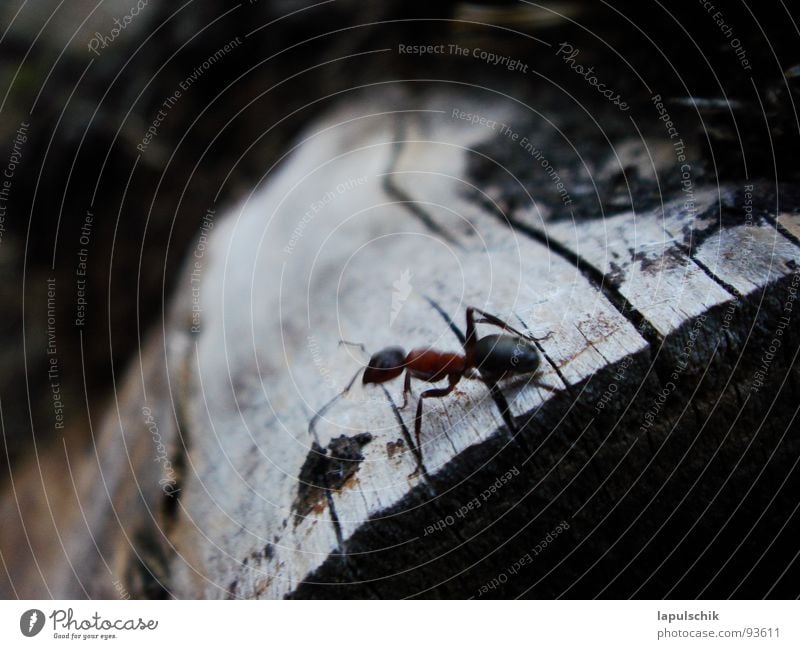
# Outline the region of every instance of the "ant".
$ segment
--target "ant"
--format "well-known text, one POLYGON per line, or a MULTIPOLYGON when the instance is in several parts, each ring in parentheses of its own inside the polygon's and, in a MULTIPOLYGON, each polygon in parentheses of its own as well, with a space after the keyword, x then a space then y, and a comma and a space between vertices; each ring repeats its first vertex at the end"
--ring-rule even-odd
MULTIPOLYGON (((435 384, 447 379, 447 386, 425 390, 419 396, 414 423, 416 443, 419 450, 418 459, 421 465, 421 450, 420 441, 423 405, 425 399, 444 397, 452 392, 462 378, 483 379, 491 388, 502 378, 512 375, 534 374, 538 369, 541 361, 539 353, 532 341, 547 339, 551 334, 539 339, 522 333, 497 317, 475 307, 466 307, 466 335, 463 342, 464 353, 445 352, 430 348, 416 348, 407 353, 399 346, 386 347, 372 355, 363 371, 362 385, 383 384, 396 378, 405 372, 403 409, 407 407, 412 378, 435 384), (515 335, 497 334, 478 337, 475 324, 487 323, 515 335)), ((310 423, 309 429, 313 430, 317 420, 336 400, 348 392, 361 370, 359 370, 340 394, 335 397, 318 411, 310 423)), ((363 345, 355 344, 365 351, 363 345)))

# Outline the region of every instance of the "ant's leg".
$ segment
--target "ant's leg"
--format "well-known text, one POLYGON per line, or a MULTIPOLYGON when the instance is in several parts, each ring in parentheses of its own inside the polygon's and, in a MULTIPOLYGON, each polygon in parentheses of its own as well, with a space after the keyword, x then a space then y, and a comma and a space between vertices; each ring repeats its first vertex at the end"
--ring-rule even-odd
POLYGON ((335 396, 320 408, 310 420, 308 428, 309 433, 316 439, 316 426, 317 422, 323 415, 334 403, 347 394, 354 384, 356 379, 365 368, 359 368, 342 391, 335 396))
POLYGON ((467 307, 467 329, 474 329, 474 323, 485 323, 493 325, 517 335, 523 338, 530 338, 530 336, 517 330, 507 323, 496 316, 490 314, 475 307, 467 307), (477 319, 473 316, 476 312, 483 317, 477 319))
POLYGON ((416 443, 419 450, 419 457, 422 457, 421 445, 420 441, 421 431, 422 414, 423 400, 429 398, 441 398, 451 393, 456 386, 458 379, 454 380, 451 377, 450 384, 446 387, 427 390, 421 393, 418 402, 415 420, 415 433, 416 443))
POLYGON ((407 407, 408 403, 408 396, 411 392, 411 374, 406 371, 404 384, 403 395, 404 399, 402 407, 399 409, 403 410, 407 407))
POLYGON ((514 328, 504 321, 493 315, 474 307, 467 307, 467 341, 470 342, 470 332, 472 332, 472 345, 475 341, 475 329, 474 325, 477 323, 484 323, 493 325, 517 335, 523 338, 536 341, 539 340, 545 340, 551 336, 552 332, 546 336, 538 338, 521 332, 514 328), (473 313, 479 313, 482 317, 476 319, 473 313))
POLYGON ((463 344, 465 349, 472 349, 477 341, 477 336, 475 328, 474 313, 476 307, 466 307, 466 336, 463 344))

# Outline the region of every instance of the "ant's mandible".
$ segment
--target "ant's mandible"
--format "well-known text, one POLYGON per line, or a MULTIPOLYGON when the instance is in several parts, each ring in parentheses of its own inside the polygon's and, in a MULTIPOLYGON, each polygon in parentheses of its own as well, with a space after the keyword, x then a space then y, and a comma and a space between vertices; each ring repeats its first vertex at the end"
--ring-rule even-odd
MULTIPOLYGON (((412 378, 432 383, 448 380, 447 386, 423 391, 418 400, 414 424, 416 444, 421 457, 420 441, 423 401, 430 398, 441 398, 451 393, 462 378, 482 378, 490 385, 509 375, 533 374, 538 370, 540 363, 540 354, 532 343, 536 338, 523 334, 499 318, 475 307, 466 307, 466 334, 463 345, 464 353, 445 352, 430 348, 416 348, 407 353, 399 346, 387 347, 373 354, 364 370, 362 384, 382 384, 398 377, 405 371, 404 400, 402 408, 407 407, 412 378), (475 325, 480 323, 491 324, 515 335, 495 334, 478 338, 475 325)), ((349 390, 358 375, 357 373, 344 390, 316 414, 311 423, 312 429, 317 420, 330 405, 349 390)))

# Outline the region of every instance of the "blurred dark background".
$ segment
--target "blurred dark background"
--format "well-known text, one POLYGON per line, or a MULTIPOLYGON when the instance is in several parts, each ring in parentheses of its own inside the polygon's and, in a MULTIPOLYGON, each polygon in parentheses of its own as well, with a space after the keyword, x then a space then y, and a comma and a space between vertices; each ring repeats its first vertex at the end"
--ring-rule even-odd
POLYGON ((719 178, 797 178, 796 64, 800 61, 795 4, 779 2, 716 2, 733 34, 727 36, 702 3, 614 2, 469 3, 432 0, 426 3, 337 1, 310 4, 294 0, 176 3, 150 0, 133 16, 134 0, 59 3, 49 0, 26 4, 13 0, 0 8, 2 101, 0 168, 13 164, 0 231, 0 401, 7 462, 2 462, 2 483, 10 471, 65 436, 86 440, 99 418, 150 329, 158 326, 180 265, 209 208, 219 212, 265 181, 297 133, 323 110, 364 85, 416 78, 475 82, 528 101, 536 101, 538 89, 524 76, 455 57, 398 56, 397 43, 462 42, 491 44, 494 51, 524 59, 579 97, 596 92, 531 37, 545 32, 549 41, 569 40, 598 66, 613 73, 613 85, 631 99, 631 117, 652 110, 645 82, 656 80, 683 132, 704 155, 701 173, 710 183, 719 178), (748 70, 730 45, 737 37, 747 54, 748 70), (385 48, 388 53, 354 56, 385 48), (182 95, 165 107, 178 89, 182 95))

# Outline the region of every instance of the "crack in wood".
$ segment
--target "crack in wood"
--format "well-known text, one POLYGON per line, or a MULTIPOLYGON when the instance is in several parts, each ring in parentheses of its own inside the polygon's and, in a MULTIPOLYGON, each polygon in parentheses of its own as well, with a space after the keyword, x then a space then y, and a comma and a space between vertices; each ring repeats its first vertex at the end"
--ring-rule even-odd
POLYGON ((392 152, 387 170, 383 175, 382 187, 386 194, 396 202, 401 205, 429 229, 452 245, 461 248, 461 243, 445 229, 440 226, 428 212, 403 189, 394 182, 393 175, 398 167, 400 158, 406 145, 405 139, 406 125, 405 127, 406 116, 399 115, 396 122, 396 137, 392 145, 392 152))
POLYGON ((411 450, 414 455, 417 462, 417 472, 422 475, 426 482, 430 485, 430 476, 424 464, 421 451, 414 442, 406 424, 401 415, 400 410, 384 384, 378 384, 383 391, 391 408, 401 430, 405 442, 411 450))
MULTIPOLYGON (((639 310, 633 306, 627 298, 620 293, 611 277, 602 272, 560 242, 547 236, 546 232, 541 231, 522 222, 513 216, 499 213, 498 209, 493 205, 486 211, 492 216, 507 227, 524 234, 543 245, 576 268, 587 280, 596 289, 614 306, 616 310, 634 326, 638 332, 652 348, 658 349, 663 341, 661 336, 639 310)), ((489 208, 485 201, 480 201, 484 208, 489 208)))
POLYGON ((782 224, 776 219, 770 216, 767 216, 767 219, 778 231, 781 234, 787 239, 792 242, 795 246, 800 247, 800 239, 791 232, 782 224))
MULTIPOLYGON (((743 299, 744 295, 738 289, 719 277, 703 262, 687 250, 686 251, 687 257, 691 259, 702 272, 727 292, 739 299, 743 299)), ((676 244, 681 248, 680 244, 676 244)))

